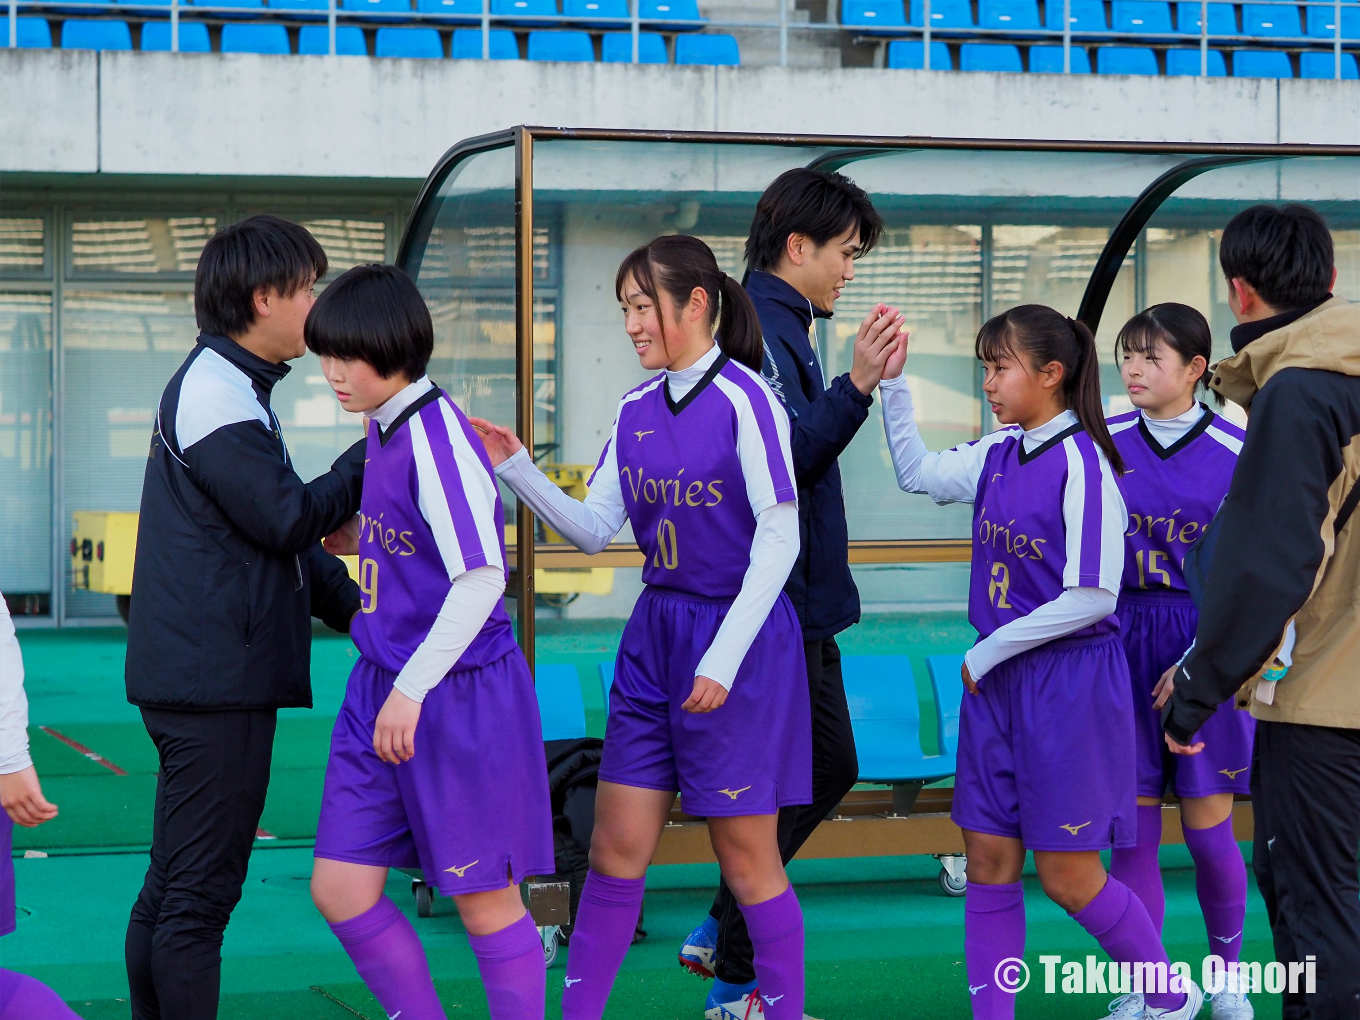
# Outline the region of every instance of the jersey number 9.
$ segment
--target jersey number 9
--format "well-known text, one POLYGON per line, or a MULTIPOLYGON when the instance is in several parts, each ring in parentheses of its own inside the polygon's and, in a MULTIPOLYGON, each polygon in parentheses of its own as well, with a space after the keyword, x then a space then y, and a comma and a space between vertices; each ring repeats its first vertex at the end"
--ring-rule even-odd
POLYGON ((359 580, 359 586, 363 597, 361 601, 361 611, 366 614, 375 612, 378 599, 378 562, 373 559, 364 559, 360 561, 359 580))

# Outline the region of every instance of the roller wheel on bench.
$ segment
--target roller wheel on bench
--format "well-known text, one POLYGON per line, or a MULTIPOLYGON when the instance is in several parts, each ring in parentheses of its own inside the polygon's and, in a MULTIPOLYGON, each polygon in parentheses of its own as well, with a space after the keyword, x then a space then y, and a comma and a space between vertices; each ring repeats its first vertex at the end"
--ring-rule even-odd
POLYGON ((551 968, 557 958, 559 947, 560 927, 556 925, 540 927, 539 931, 543 946, 545 968, 551 968))
POLYGON ((952 876, 946 868, 942 866, 938 876, 939 885, 946 895, 952 897, 961 897, 966 894, 967 880, 966 876, 961 876, 957 879, 952 876))
POLYGON ((412 879, 412 887, 416 901, 417 913, 420 918, 427 918, 433 915, 434 893, 430 886, 420 879, 412 879))

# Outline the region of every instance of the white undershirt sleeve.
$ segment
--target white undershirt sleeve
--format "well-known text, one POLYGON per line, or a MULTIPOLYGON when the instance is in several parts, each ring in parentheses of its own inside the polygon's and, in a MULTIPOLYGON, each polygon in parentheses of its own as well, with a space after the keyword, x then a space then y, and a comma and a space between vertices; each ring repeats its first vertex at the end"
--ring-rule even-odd
POLYGON ((500 566, 481 566, 465 572, 454 580, 430 631, 400 671, 394 683, 395 688, 412 700, 421 703, 429 692, 448 674, 480 632, 505 591, 505 574, 500 566))
POLYGON ((28 709, 24 685, 24 669, 21 651, 10 615, 4 600, 0 596, 0 775, 13 774, 31 766, 27 733, 28 709))
POLYGON ((1001 662, 1030 649, 1073 633, 1104 619, 1116 610, 1118 596, 1101 588, 1081 587, 1067 589, 1055 599, 1038 607, 1028 614, 1000 627, 975 645, 964 656, 973 679, 979 679, 1001 662))
POLYGON ((974 501, 988 449, 1007 435, 1009 430, 1000 430, 978 440, 937 454, 928 450, 915 421, 912 396, 904 375, 893 379, 882 379, 879 386, 887 442, 900 489, 907 492, 927 494, 939 504, 974 501))
POLYGON ((797 502, 787 501, 770 505, 758 515, 748 566, 742 585, 715 637, 696 668, 695 675, 708 677, 730 691, 740 667, 756 636, 768 617, 797 559, 800 544, 797 502))
POLYGON ((580 502, 564 492, 534 465, 526 450, 522 449, 496 467, 497 477, 544 522, 583 552, 594 555, 606 548, 622 528, 627 518, 618 486, 612 441, 604 461, 596 472, 586 499, 580 502), (609 484, 612 480, 614 488, 611 493, 609 484))

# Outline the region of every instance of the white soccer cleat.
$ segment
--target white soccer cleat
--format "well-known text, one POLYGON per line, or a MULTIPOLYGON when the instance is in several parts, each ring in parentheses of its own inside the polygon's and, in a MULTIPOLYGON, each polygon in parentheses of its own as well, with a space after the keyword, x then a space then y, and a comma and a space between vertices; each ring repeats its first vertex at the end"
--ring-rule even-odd
POLYGON ((1147 1020, 1193 1020, 1203 1007, 1205 1000, 1204 993, 1192 979, 1188 984, 1185 1003, 1178 1009, 1169 1009, 1161 1010, 1145 1004, 1143 1015, 1147 1020))
POLYGON ((1120 996, 1111 1001, 1108 1006, 1109 1014, 1102 1020, 1141 1020, 1145 1015, 1145 1007, 1142 993, 1128 993, 1120 996))
POLYGON ((1206 997, 1211 1004, 1211 1012, 1212 1020, 1254 1020, 1254 1009, 1244 993, 1236 991, 1224 991, 1206 997))
POLYGON ((713 994, 708 995, 705 1012, 705 1020, 763 1020, 765 1005, 758 988, 741 995, 739 999, 728 1002, 719 1002, 713 994))

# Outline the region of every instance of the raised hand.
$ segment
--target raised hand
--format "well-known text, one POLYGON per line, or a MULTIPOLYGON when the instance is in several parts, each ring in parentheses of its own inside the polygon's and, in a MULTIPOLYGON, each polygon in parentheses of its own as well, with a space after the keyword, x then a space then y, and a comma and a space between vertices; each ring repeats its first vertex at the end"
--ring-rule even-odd
POLYGON ((904 320, 903 316, 896 308, 879 303, 860 324, 853 347, 852 364, 850 375, 851 381, 862 394, 869 395, 876 388, 882 376, 889 357, 896 348, 896 342, 904 320))
POLYGON ((493 466, 497 466, 524 448, 522 443, 512 430, 506 427, 496 425, 485 419, 469 417, 469 422, 478 431, 493 466))
POLYGON ((886 379, 896 379, 902 374, 908 354, 909 333, 904 331, 898 334, 895 341, 895 346, 887 358, 882 375, 886 379))

